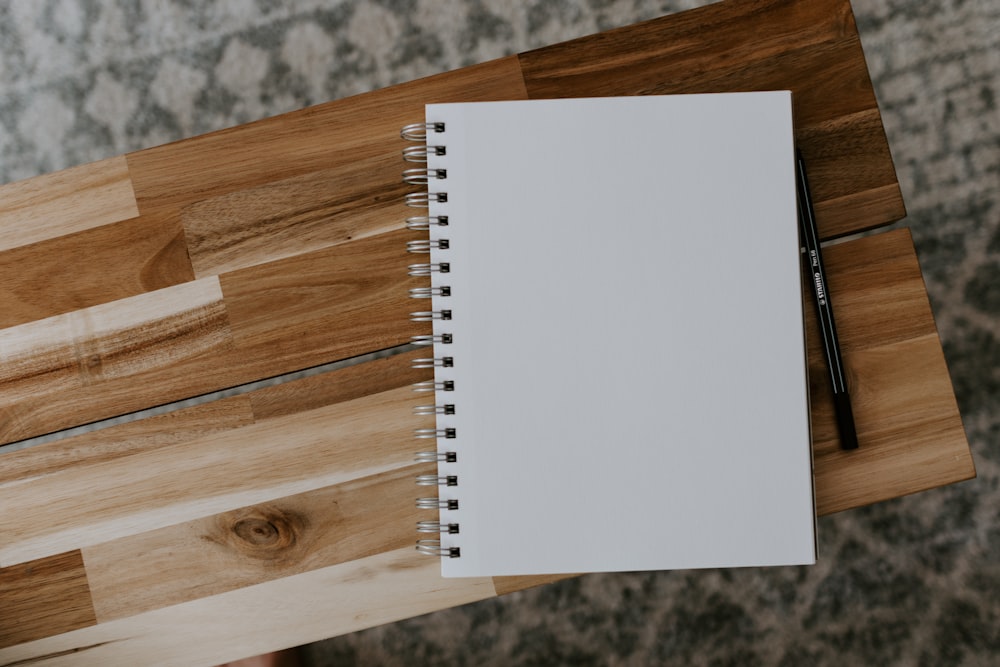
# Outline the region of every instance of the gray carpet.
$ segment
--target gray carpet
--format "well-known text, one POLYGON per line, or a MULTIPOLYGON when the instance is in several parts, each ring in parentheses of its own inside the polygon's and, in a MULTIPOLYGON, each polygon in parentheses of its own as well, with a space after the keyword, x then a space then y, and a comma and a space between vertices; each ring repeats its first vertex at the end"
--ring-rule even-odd
MULTIPOLYGON (((913 230, 979 475, 976 480, 820 520, 820 563, 813 568, 594 575, 311 645, 303 651, 314 665, 548 665, 552 664, 843 665, 1000 665, 1000 157, 1000 4, 995 0, 855 0, 855 9, 913 230)), ((632 0, 534 0, 512 5, 471 0, 302 0, 232 0, 200 3, 193 0, 10 0, 0 3, 0 183, 118 154, 706 3, 632 0)))

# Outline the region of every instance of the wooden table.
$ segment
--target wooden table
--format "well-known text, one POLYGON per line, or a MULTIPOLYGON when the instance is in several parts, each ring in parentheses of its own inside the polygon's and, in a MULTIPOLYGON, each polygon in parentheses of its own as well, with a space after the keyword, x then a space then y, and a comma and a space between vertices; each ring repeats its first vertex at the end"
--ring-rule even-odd
MULTIPOLYGON (((0 188, 0 435, 5 443, 404 344, 425 325, 410 324, 406 257, 400 127, 421 117, 426 102, 778 89, 793 89, 796 135, 809 165, 822 237, 828 239, 882 226, 904 216, 903 204, 848 0, 758 1, 734 0, 10 185, 0 188)), ((440 579, 436 560, 414 552, 414 475, 427 470, 412 462, 415 397, 406 385, 427 376, 409 368, 410 351, 0 455, 0 665, 210 664, 327 637, 541 583, 547 578, 440 579)), ((828 246, 829 279, 853 393, 861 450, 845 453, 838 446, 825 368, 812 321, 808 322, 817 504, 822 515, 969 478, 974 470, 910 235, 904 228, 828 246)))

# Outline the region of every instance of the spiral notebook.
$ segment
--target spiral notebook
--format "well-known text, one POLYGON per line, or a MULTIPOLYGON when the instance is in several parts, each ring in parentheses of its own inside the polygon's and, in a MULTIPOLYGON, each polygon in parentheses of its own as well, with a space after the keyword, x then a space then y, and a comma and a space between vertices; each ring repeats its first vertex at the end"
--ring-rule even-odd
POLYGON ((415 319, 433 321, 433 334, 416 338, 429 352, 417 365, 434 366, 434 379, 414 387, 429 398, 417 413, 434 414, 434 426, 421 425, 414 434, 427 446, 417 459, 436 462, 437 472, 418 477, 417 502, 427 515, 418 525, 418 550, 440 557, 443 576, 484 576, 801 564, 815 561, 815 527, 790 92, 772 92, 444 104, 428 104, 424 121, 404 128, 406 167, 403 179, 415 186, 406 203, 418 209, 406 224, 414 230, 412 275, 427 276, 427 285, 413 289, 415 319))

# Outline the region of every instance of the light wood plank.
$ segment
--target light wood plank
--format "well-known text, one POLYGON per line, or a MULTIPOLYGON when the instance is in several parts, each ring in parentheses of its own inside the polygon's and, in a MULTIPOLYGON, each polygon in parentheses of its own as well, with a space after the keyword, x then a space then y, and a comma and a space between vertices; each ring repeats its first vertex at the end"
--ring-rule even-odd
POLYGON ((268 419, 255 424, 100 463, 66 469, 33 480, 29 485, 13 483, 0 486, 0 532, 5 538, 0 547, 1 567, 154 529, 412 465, 412 427, 433 424, 432 418, 416 418, 411 410, 421 400, 407 386, 302 413, 268 419))
POLYGON ((0 648, 6 647, 94 625, 96 621, 90 595, 83 561, 79 552, 75 551, 7 568, 0 568, 0 648))
POLYGON ((191 395, 188 391, 201 382, 179 363, 199 360, 201 366, 210 366, 212 357, 230 348, 232 343, 218 279, 211 278, 144 294, 5 329, 0 331, 0 356, 5 362, 0 368, 0 437, 3 443, 135 410, 191 395))
POLYGON ((135 217, 138 211, 127 162, 124 157, 116 157, 21 181, 0 186, 0 251, 14 248, 135 217))
POLYGON ((901 218, 905 213, 899 192, 883 190, 897 181, 849 0, 767 0, 759 2, 724 2, 520 54, 528 95, 533 98, 686 93, 787 89, 793 91, 796 138, 807 159, 822 236, 828 238, 881 225, 901 218), (861 209, 844 198, 873 190, 890 199, 875 209, 861 209))
MULTIPOLYGON (((59 440, 0 454, 0 488, 8 484, 29 484, 36 478, 163 447, 167 447, 200 437, 253 423, 254 419, 250 396, 244 395, 217 400, 159 415, 107 427, 59 440)), ((99 486, 101 481, 95 478, 94 485, 99 486)))
POLYGON ((151 216, 136 218, 46 240, 0 253, 0 329, 152 291, 192 280, 194 275, 189 259, 183 231, 179 223, 163 223, 151 216))
POLYGON ((11 667, 29 664, 33 667, 75 667, 148 664, 152 655, 160 667, 188 667, 207 666, 296 645, 494 596, 495 592, 490 578, 440 578, 440 563, 409 547, 200 599, 9 648, 0 649, 0 667, 11 667))
POLYGON ((414 524, 427 514, 416 508, 413 499, 417 496, 414 474, 433 472, 433 466, 413 466, 187 522, 89 547, 83 552, 98 622, 112 620, 316 569, 407 547, 412 548, 417 537, 414 524))

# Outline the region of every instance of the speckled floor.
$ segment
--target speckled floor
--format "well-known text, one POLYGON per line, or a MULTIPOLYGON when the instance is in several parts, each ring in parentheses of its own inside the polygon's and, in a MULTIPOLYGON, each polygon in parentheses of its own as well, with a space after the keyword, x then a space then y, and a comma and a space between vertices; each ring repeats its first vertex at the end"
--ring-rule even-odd
MULTIPOLYGON (((1000 4, 993 0, 855 0, 854 6, 909 214, 905 222, 913 231, 979 475, 977 480, 820 520, 820 564, 811 568, 593 575, 311 645, 303 651, 313 665, 548 665, 552 664, 843 665, 1000 665, 1000 204, 1000 4)), ((0 3, 0 180, 7 182, 597 31, 706 2, 619 0, 539 0, 487 3, 480 0, 227 0, 8 0, 0 3)))

